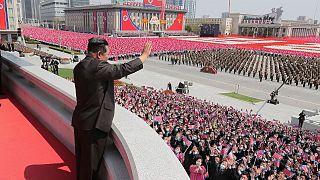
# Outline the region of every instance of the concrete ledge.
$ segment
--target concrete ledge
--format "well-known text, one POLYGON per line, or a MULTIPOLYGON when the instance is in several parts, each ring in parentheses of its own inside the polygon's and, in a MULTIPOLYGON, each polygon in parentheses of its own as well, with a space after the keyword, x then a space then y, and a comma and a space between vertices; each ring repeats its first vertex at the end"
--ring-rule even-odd
MULTIPOLYGON (((303 128, 306 129, 312 130, 316 129, 319 130, 320 128, 320 121, 312 120, 313 119, 308 119, 308 117, 307 117, 303 124, 303 128)), ((299 116, 292 116, 291 119, 291 125, 294 126, 298 126, 299 124, 299 116)))
MULTIPOLYGON (((111 137, 114 143, 109 145, 108 150, 104 156, 107 173, 106 177, 109 179, 144 179, 148 180, 153 179, 162 180, 180 180, 189 179, 183 167, 167 145, 163 141, 144 121, 132 113, 117 105, 114 121, 112 126, 111 137)), ((76 103, 74 84, 40 68, 31 64, 20 58, 6 52, 2 52, 2 59, 5 67, 2 69, 5 90, 10 94, 17 98, 22 104, 27 109, 37 117, 41 123, 47 127, 70 151, 74 153, 73 129, 70 124, 73 110, 76 103)))

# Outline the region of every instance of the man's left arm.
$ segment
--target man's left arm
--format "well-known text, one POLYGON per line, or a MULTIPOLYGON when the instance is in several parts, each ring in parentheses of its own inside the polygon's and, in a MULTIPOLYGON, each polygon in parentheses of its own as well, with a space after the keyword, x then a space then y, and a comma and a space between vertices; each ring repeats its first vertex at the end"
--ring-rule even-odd
POLYGON ((121 64, 109 64, 108 62, 104 61, 100 62, 97 67, 96 76, 98 79, 109 80, 113 80, 120 79, 137 71, 142 69, 143 68, 143 64, 141 60, 138 58, 136 59, 131 61, 127 63, 121 64))
POLYGON ((149 56, 151 52, 152 47, 152 43, 151 42, 147 42, 144 46, 143 52, 142 53, 140 57, 127 63, 121 64, 112 65, 105 61, 99 63, 97 67, 96 75, 98 79, 109 80, 116 80, 131 74, 143 68, 143 64, 147 59, 149 56))

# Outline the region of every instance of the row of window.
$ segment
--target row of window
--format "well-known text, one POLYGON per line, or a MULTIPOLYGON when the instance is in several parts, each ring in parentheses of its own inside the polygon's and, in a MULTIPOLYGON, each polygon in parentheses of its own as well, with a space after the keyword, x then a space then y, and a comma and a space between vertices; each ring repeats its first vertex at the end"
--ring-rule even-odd
MULTIPOLYGON (((151 17, 155 16, 159 18, 161 16, 158 14, 147 14, 145 13, 141 14, 135 13, 131 13, 130 15, 131 19, 135 22, 137 22, 144 18, 151 19, 151 17)), ((77 13, 70 16, 66 15, 67 19, 74 20, 82 21, 80 20, 82 19, 81 16, 82 14, 77 13)), ((171 14, 166 17, 167 21, 173 21, 176 17, 176 15, 171 14)), ((99 19, 103 19, 105 14, 98 12, 97 18, 99 19)), ((92 13, 84 13, 86 14, 82 16, 84 17, 88 17, 93 18, 93 17, 92 13)), ((107 16, 108 18, 108 15, 107 16)))
POLYGON ((61 5, 68 6, 68 3, 58 2, 51 2, 49 3, 40 5, 42 6, 40 7, 45 7, 55 5, 61 5))

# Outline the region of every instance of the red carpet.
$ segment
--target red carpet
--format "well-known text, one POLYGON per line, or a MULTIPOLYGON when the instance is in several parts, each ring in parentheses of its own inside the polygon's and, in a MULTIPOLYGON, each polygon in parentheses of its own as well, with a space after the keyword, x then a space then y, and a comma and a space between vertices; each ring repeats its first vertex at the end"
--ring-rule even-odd
POLYGON ((19 180, 23 179, 38 180, 70 180, 75 179, 75 156, 45 128, 39 123, 17 103, 13 99, 2 96, 0 96, 0 105, 1 103, 0 112, 0 180, 19 180))

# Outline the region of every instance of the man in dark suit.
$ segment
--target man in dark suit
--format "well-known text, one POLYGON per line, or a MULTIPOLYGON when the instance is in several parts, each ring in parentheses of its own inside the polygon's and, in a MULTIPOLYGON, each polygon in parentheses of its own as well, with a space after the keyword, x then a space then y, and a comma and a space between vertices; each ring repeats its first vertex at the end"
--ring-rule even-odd
POLYGON ((170 82, 169 82, 167 86, 167 89, 171 91, 172 91, 172 86, 170 82))
POLYGON ((305 120, 305 116, 306 116, 304 112, 304 109, 299 115, 299 119, 298 117, 299 121, 299 126, 301 129, 305 120))
POLYGON ((75 66, 74 71, 74 78, 76 90, 77 104, 72 117, 72 126, 74 127, 75 149, 76 159, 77 179, 82 180, 101 179, 103 175, 101 172, 101 164, 103 160, 103 156, 107 140, 111 127, 114 114, 115 105, 114 94, 114 80, 119 79, 135 72, 143 68, 143 64, 149 56, 151 51, 151 43, 146 43, 142 55, 138 58, 127 63, 121 64, 110 64, 107 62, 109 50, 108 43, 105 39, 91 38, 88 44, 88 53, 85 59, 84 59, 75 66))

